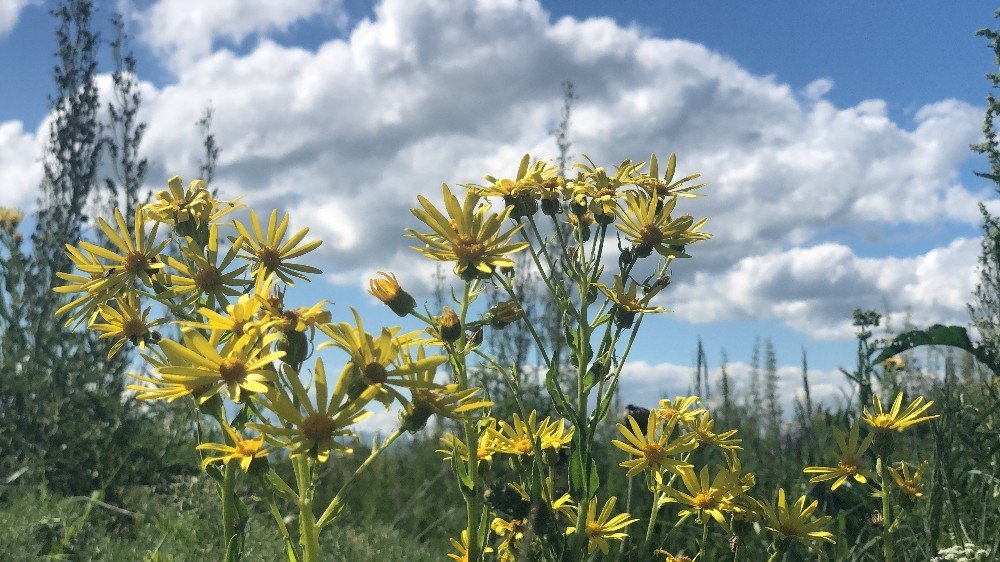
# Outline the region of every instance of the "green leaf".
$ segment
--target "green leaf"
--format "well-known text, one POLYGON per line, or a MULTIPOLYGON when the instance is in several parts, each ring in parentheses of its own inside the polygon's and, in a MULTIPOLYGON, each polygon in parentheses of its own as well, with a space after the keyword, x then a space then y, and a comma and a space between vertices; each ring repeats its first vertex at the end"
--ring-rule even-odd
POLYGON ((600 485, 600 481, 596 461, 595 459, 591 459, 590 465, 590 469, 587 492, 588 492, 587 496, 588 500, 594 498, 600 485))
POLYGON ((584 465, 580 450, 578 448, 573 450, 570 460, 570 480, 571 486, 574 491, 585 491, 584 487, 586 475, 585 476, 584 465))
POLYGON ((998 362, 984 349, 973 344, 965 327, 957 326, 947 326, 936 324, 925 330, 914 330, 902 333, 896 337, 875 357, 874 362, 880 362, 914 348, 927 345, 939 345, 959 348, 972 354, 982 363, 998 375, 998 362))

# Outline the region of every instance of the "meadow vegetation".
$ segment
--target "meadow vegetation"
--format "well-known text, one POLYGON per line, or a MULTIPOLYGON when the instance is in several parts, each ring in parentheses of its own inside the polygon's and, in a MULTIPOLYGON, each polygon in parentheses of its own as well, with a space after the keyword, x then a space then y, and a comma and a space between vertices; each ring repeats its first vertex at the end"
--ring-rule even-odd
MULTIPOLYGON (((211 108, 199 123, 206 146, 200 180, 171 179, 146 198, 135 66, 120 20, 112 46, 116 68, 109 124, 100 124, 95 80, 98 39, 90 30, 91 3, 66 0, 55 10, 59 48, 51 134, 37 208, 29 220, 16 208, 0 212, 0 544, 4 559, 206 560, 631 560, 879 560, 990 560, 1000 553, 1000 338, 1000 226, 984 207, 980 280, 969 302, 971 330, 957 326, 904 326, 893 333, 875 310, 854 311, 858 354, 844 358, 845 395, 834 403, 814 403, 803 353, 802 392, 791 413, 781 411, 774 348, 757 340, 749 383, 731 381, 725 358, 717 374, 709 370, 702 345, 689 392, 641 404, 621 404, 622 371, 646 317, 664 313, 674 268, 696 268, 698 248, 711 242, 709 219, 688 214, 707 185, 672 154, 610 164, 568 158, 573 91, 567 84, 555 161, 526 156, 505 175, 415 196, 408 235, 418 256, 441 264, 433 297, 417 299, 388 271, 370 280, 370 293, 400 317, 400 326, 372 325, 348 304, 291 307, 285 295, 322 272, 305 262, 320 243, 278 210, 259 213, 209 186, 220 151, 210 130, 211 108), (373 411, 392 407, 399 412, 398 426, 376 436, 361 435, 356 425, 373 411)), ((990 96, 981 146, 991 168, 981 173, 1000 189, 1000 154, 994 124, 1000 103, 990 96)), ((982 34, 1000 58, 1000 33, 985 29, 982 34)))

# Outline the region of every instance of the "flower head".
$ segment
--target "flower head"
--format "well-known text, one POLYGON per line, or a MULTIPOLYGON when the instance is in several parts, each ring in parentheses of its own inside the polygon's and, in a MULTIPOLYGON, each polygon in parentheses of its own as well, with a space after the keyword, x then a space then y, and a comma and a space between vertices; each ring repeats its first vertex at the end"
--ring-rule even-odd
POLYGON ((515 262, 508 256, 529 247, 527 242, 513 242, 512 238, 524 225, 518 225, 501 234, 501 227, 514 208, 510 206, 499 213, 491 213, 489 204, 479 205, 480 197, 472 191, 467 192, 461 205, 445 184, 443 194, 447 217, 422 196, 418 196, 421 207, 412 209, 412 214, 432 229, 432 233, 421 233, 408 229, 407 234, 425 243, 424 247, 412 247, 429 258, 438 261, 455 261, 454 273, 463 279, 489 278, 498 267, 513 267, 515 262))
POLYGON ((933 400, 925 403, 923 396, 915 398, 906 408, 901 410, 904 393, 900 392, 897 396, 890 410, 885 411, 878 396, 873 396, 874 411, 870 411, 865 407, 862 419, 874 432, 881 434, 893 432, 901 432, 917 424, 937 418, 939 415, 923 415, 933 404, 933 400))
POLYGON ((108 304, 99 305, 100 316, 103 322, 95 322, 91 328, 102 333, 100 339, 115 339, 108 353, 110 359, 127 341, 144 349, 147 342, 155 339, 150 329, 167 321, 162 318, 151 321, 148 318, 151 308, 142 309, 138 296, 130 291, 122 297, 118 297, 108 304))
POLYGON ((150 218, 159 222, 177 225, 192 220, 203 222, 208 216, 212 209, 211 197, 203 180, 197 179, 190 182, 186 191, 179 176, 174 176, 168 180, 167 189, 159 191, 155 196, 155 200, 145 205, 145 210, 150 218))
POLYGON ((264 444, 265 438, 263 434, 253 439, 245 439, 241 433, 226 424, 221 425, 232 444, 206 443, 197 446, 196 449, 200 451, 215 451, 223 454, 214 456, 206 456, 201 463, 203 469, 210 464, 218 462, 225 464, 237 459, 240 464, 240 468, 245 472, 249 471, 252 464, 258 459, 266 458, 269 452, 264 444))
POLYGON ((705 465, 697 475, 691 466, 680 468, 681 479, 687 491, 683 492, 667 485, 661 484, 659 489, 666 494, 665 502, 677 502, 689 507, 678 512, 681 517, 697 516, 698 522, 705 523, 710 517, 728 531, 729 525, 723 513, 737 510, 732 500, 745 491, 738 469, 720 468, 715 477, 710 479, 709 467, 705 465))
POLYGON ((416 307, 416 300, 408 293, 402 289, 394 274, 383 272, 379 272, 382 278, 371 278, 369 285, 369 293, 391 308, 397 316, 404 317, 413 311, 416 307))
POLYGON ((766 523, 765 528, 778 536, 779 540, 799 542, 807 547, 815 545, 818 541, 835 542, 832 533, 821 529, 833 519, 829 516, 810 517, 819 505, 816 500, 806 506, 807 496, 801 496, 794 504, 788 505, 783 487, 778 489, 777 507, 764 503, 760 504, 766 523))
POLYGON ((289 214, 284 214, 280 222, 277 219, 279 211, 273 210, 269 216, 266 231, 262 229, 261 224, 256 213, 250 210, 250 230, 238 220, 233 223, 244 240, 245 257, 253 262, 252 271, 257 277, 266 277, 274 273, 287 285, 294 285, 293 278, 307 280, 307 274, 318 274, 322 272, 314 267, 289 261, 311 252, 322 244, 321 239, 300 244, 308 233, 309 228, 303 228, 285 240, 285 236, 289 223, 289 214))
POLYGON ((921 463, 911 475, 910 466, 906 463, 901 461, 898 469, 894 467, 889 467, 888 471, 902 494, 910 501, 914 501, 924 497, 923 486, 921 479, 923 472, 927 465, 926 461, 921 463))
POLYGON ((627 441, 613 440, 612 445, 636 457, 620 463, 621 467, 628 468, 627 477, 631 478, 644 470, 658 471, 667 470, 679 473, 682 468, 690 468, 690 465, 676 457, 680 454, 694 450, 698 446, 692 433, 682 434, 671 442, 670 437, 677 425, 677 418, 663 426, 657 416, 649 415, 647 419, 645 431, 641 429, 633 416, 627 416, 629 427, 619 423, 616 428, 627 441))
POLYGON ((278 423, 248 424, 291 451, 291 455, 311 455, 323 463, 329 458, 331 451, 349 454, 353 450, 337 440, 354 434, 349 428, 370 414, 363 408, 374 397, 374 389, 369 389, 354 398, 348 395, 348 384, 350 377, 341 375, 331 393, 322 359, 316 359, 313 377, 314 399, 299 378, 299 373, 287 366, 283 369, 281 379, 285 386, 291 390, 294 402, 283 392, 275 390, 267 393, 260 401, 278 417, 278 423))
POLYGON ((871 433, 863 440, 859 440, 859 422, 853 422, 847 440, 838 428, 833 428, 833 434, 839 450, 839 455, 836 467, 808 467, 803 470, 805 474, 816 474, 810 480, 811 484, 831 480, 835 480, 830 490, 835 490, 851 478, 864 485, 872 475, 861 466, 861 459, 872 443, 875 434, 871 433))
POLYGON ((667 259, 691 257, 685 253, 686 245, 711 238, 710 234, 701 231, 701 227, 708 221, 705 217, 696 222, 689 214, 673 219, 671 215, 678 199, 673 197, 663 202, 643 192, 629 192, 625 199, 625 209, 615 209, 619 220, 615 225, 633 245, 638 256, 644 257, 655 251, 667 259))
MULTIPOLYGON (((597 510, 598 499, 594 497, 588 503, 584 531, 588 538, 588 553, 594 553, 597 549, 607 556, 610 549, 609 540, 621 540, 627 537, 628 533, 624 531, 626 527, 639 520, 626 513, 621 513, 612 516, 617 498, 612 496, 605 502, 599 514, 597 510)), ((580 531, 574 526, 569 526, 566 531, 567 536, 580 531)))

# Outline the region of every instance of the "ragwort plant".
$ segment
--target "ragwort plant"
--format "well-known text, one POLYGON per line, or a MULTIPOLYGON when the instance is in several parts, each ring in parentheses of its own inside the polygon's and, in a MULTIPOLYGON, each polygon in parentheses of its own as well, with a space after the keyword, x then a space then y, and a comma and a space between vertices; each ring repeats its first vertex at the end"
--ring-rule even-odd
POLYGON ((478 390, 436 383, 434 373, 447 357, 431 352, 427 335, 389 326, 371 334, 355 312, 352 322, 333 322, 324 302, 294 309, 285 304, 285 290, 295 282, 321 272, 296 260, 319 247, 321 241, 305 241, 309 229, 289 232, 289 217, 273 211, 264 222, 251 210, 248 222, 230 219, 241 204, 217 200, 199 179, 185 187, 175 176, 153 201, 136 209, 132 229, 118 210, 111 221, 97 220, 108 246, 83 241, 66 249, 76 271, 58 274, 67 283, 55 289, 72 297, 57 313, 71 325, 85 324, 111 343, 110 354, 119 353, 125 345, 137 347, 151 371, 132 375, 137 382, 129 387, 143 400, 184 401, 215 421, 224 440, 217 443, 198 438, 203 467, 219 484, 222 502, 222 537, 227 561, 241 558, 248 509, 236 493, 237 480, 245 479, 256 495, 264 498, 283 539, 288 560, 319 561, 319 533, 342 515, 345 491, 412 423, 411 418, 433 414, 460 419, 491 404, 477 398, 478 390), (371 453, 325 506, 316 504, 316 492, 324 463, 352 452, 351 443, 358 439, 354 429, 375 403, 401 405, 408 414, 405 423, 381 442, 373 442, 371 453), (314 353, 325 347, 337 349, 343 357, 338 377, 328 377, 324 361, 314 353), (269 465, 268 457, 289 455, 295 480, 289 483, 269 465), (279 508, 282 504, 294 505, 298 522, 298 548, 279 508), (169 323, 179 329, 179 339, 164 338, 156 329, 169 323))

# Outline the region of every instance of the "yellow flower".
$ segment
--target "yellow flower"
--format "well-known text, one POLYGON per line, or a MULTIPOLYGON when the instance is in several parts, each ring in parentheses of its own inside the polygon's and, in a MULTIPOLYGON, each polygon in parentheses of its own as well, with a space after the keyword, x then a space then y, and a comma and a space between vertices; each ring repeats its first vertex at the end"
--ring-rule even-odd
POLYGON ((266 277, 274 272, 285 284, 293 285, 293 278, 308 280, 307 274, 318 274, 322 272, 314 267, 301 264, 291 263, 289 261, 312 251, 322 244, 322 240, 316 240, 299 245, 310 230, 304 227, 286 240, 285 236, 289 222, 289 214, 284 214, 280 222, 277 219, 278 211, 274 210, 270 213, 266 231, 262 230, 257 214, 251 209, 250 214, 251 231, 239 221, 234 221, 234 225, 245 241, 246 258, 254 262, 252 271, 256 277, 266 277))
POLYGON ((356 326, 345 323, 320 325, 320 329, 331 338, 331 342, 324 342, 319 348, 334 346, 346 352, 350 357, 343 370, 352 383, 351 393, 356 394, 366 388, 374 389, 374 398, 388 407, 394 399, 405 406, 409 405, 408 399, 393 387, 397 386, 408 388, 434 388, 433 371, 448 359, 443 355, 426 357, 421 353, 415 361, 410 354, 411 350, 419 348, 424 341, 419 330, 400 334, 400 327, 384 328, 377 338, 366 332, 360 315, 352 308, 356 326), (428 372, 431 376, 415 377, 411 375, 428 372))
POLYGON ((656 416, 648 415, 645 434, 631 415, 627 417, 630 428, 620 423, 616 426, 628 442, 613 440, 612 445, 638 458, 619 463, 621 467, 628 468, 627 477, 631 478, 644 470, 658 471, 667 470, 679 473, 682 468, 688 468, 692 466, 674 456, 694 450, 698 446, 691 433, 681 435, 671 442, 670 438, 677 426, 676 418, 662 428, 656 416))
POLYGON ((205 322, 182 322, 182 326, 212 330, 228 331, 238 336, 260 329, 264 329, 268 324, 258 321, 257 315, 261 308, 261 300, 250 294, 246 294, 239 297, 235 303, 226 305, 225 310, 225 315, 208 308, 199 308, 198 313, 204 318, 205 322))
MULTIPOLYGON (((462 530, 459 541, 453 538, 449 539, 450 543, 456 552, 447 554, 448 557, 458 562, 470 562, 468 557, 469 539, 468 530, 462 530)), ((485 547, 482 551, 486 553, 494 551, 489 547, 485 547)))
POLYGON ((186 191, 183 186, 180 176, 174 176, 168 180, 167 189, 159 191, 156 195, 156 200, 145 205, 145 209, 150 218, 159 222, 170 224, 180 224, 193 219, 199 222, 203 221, 211 210, 210 195, 203 180, 199 179, 191 181, 186 191))
POLYGON ((149 329, 167 321, 163 318, 152 321, 147 320, 151 308, 142 309, 138 296, 133 292, 127 292, 123 298, 119 297, 113 301, 115 306, 108 304, 100 304, 99 311, 103 322, 95 322, 91 328, 102 333, 99 339, 116 339, 107 354, 110 359, 127 341, 144 349, 147 341, 151 341, 154 337, 149 329))
POLYGON ((379 272, 383 279, 371 278, 369 285, 369 293, 374 296, 389 307, 398 317, 405 317, 414 310, 416 306, 416 302, 412 296, 401 288, 395 275, 390 273, 379 272))
POLYGON ((637 295, 638 286, 635 281, 629 281, 627 289, 620 275, 614 275, 613 287, 609 287, 602 283, 597 283, 596 288, 606 296, 614 305, 613 309, 615 325, 623 330, 631 327, 636 313, 658 313, 666 310, 662 307, 649 306, 649 302, 662 287, 658 285, 644 294, 640 299, 637 295))
POLYGON ((583 171, 582 175, 573 195, 573 201, 578 209, 586 205, 593 214, 597 222, 601 224, 609 224, 614 218, 619 209, 619 201, 626 192, 620 190, 624 185, 634 184, 637 178, 636 173, 641 165, 633 164, 631 160, 625 160, 617 167, 614 175, 608 175, 605 168, 580 163, 573 165, 583 171))
POLYGON ((654 550, 654 554, 664 555, 664 562, 695 562, 699 558, 700 554, 695 556, 694 558, 689 557, 683 554, 673 554, 668 551, 660 549, 654 550))
POLYGON ((818 501, 814 501, 806 507, 807 496, 801 496, 791 507, 787 504, 784 488, 779 488, 776 508, 761 502, 760 506, 766 521, 766 529, 778 535, 780 540, 794 540, 806 546, 812 546, 818 541, 825 541, 831 543, 835 543, 832 532, 821 530, 832 519, 829 515, 815 518, 810 517, 818 506, 818 501))
MULTIPOLYGON (((465 442, 452 433, 449 432, 444 434, 439 441, 443 448, 435 451, 441 453, 445 461, 450 461, 456 453, 462 462, 468 462, 469 458, 469 450, 465 442)), ((480 431, 479 436, 479 442, 476 453, 478 461, 492 462, 494 453, 498 451, 498 443, 494 435, 487 431, 480 431)))
POLYGON ((705 465, 697 475, 691 466, 680 469, 681 479, 688 493, 686 493, 662 484, 658 488, 667 495, 663 503, 677 502, 690 507, 680 511, 679 515, 684 518, 694 515, 699 523, 706 523, 709 516, 728 531, 730 527, 723 513, 736 510, 732 500, 745 491, 738 473, 728 468, 720 468, 714 479, 710 479, 709 467, 705 465))
MULTIPOLYGON (((588 503, 588 508, 584 530, 588 538, 588 553, 592 554, 599 549, 605 555, 609 554, 610 547, 609 540, 621 540, 629 536, 623 529, 639 520, 626 513, 622 513, 612 516, 617 497, 612 496, 606 502, 598 515, 597 508, 598 498, 594 497, 588 503)), ((579 531, 575 526, 569 526, 566 531, 567 536, 579 531)))
MULTIPOLYGON (((463 421, 472 419, 476 413, 493 406, 493 401, 480 399, 479 395, 483 390, 476 387, 461 389, 457 383, 439 386, 434 382, 435 370, 422 370, 405 376, 419 383, 426 383, 427 387, 416 386, 411 388, 411 403, 405 406, 402 421, 403 428, 413 432, 423 428, 431 415, 437 415, 444 418, 463 421)), ((425 359, 423 347, 418 349, 417 361, 425 359)))
POLYGON ((715 420, 711 419, 710 412, 706 411, 698 416, 697 424, 692 429, 696 439, 699 443, 714 446, 731 453, 743 449, 739 445, 743 440, 734 437, 739 431, 735 429, 717 433, 713 431, 715 420))
POLYGON ((193 330, 184 333, 184 344, 171 340, 160 341, 160 347, 170 359, 156 369, 165 382, 181 384, 200 393, 199 402, 203 402, 224 387, 232 401, 242 402, 249 394, 268 392, 268 383, 273 383, 275 378, 272 363, 286 354, 282 351, 267 351, 268 346, 274 341, 273 336, 264 336, 254 333, 228 339, 221 349, 217 348, 221 332, 212 332, 210 339, 193 330), (175 363, 175 359, 181 359, 181 363, 175 363))
POLYGON ((512 237, 524 227, 520 224, 500 234, 502 223, 509 217, 514 207, 508 207, 499 213, 491 213, 489 204, 479 205, 480 197, 471 191, 467 192, 462 204, 444 184, 443 193, 447 217, 422 196, 418 196, 421 208, 410 209, 415 216, 432 229, 433 233, 420 233, 407 228, 408 235, 420 240, 426 246, 413 248, 432 260, 457 262, 453 271, 461 278, 467 280, 490 277, 497 267, 514 267, 514 262, 508 255, 528 248, 527 242, 511 242, 512 237))
POLYGON ((687 183, 700 177, 698 173, 691 174, 675 181, 673 180, 676 168, 676 155, 672 152, 668 158, 667 166, 663 179, 659 179, 658 161, 655 154, 651 155, 649 172, 637 183, 650 195, 658 198, 667 196, 690 197, 697 197, 692 192, 708 184, 684 185, 687 183))
POLYGON ((923 486, 920 480, 923 472, 927 465, 926 461, 920 464, 914 472, 910 475, 910 466, 906 463, 901 461, 898 471, 895 467, 889 467, 888 471, 899 489, 910 501, 915 501, 924 497, 923 486))
MULTIPOLYGON (((155 244, 157 227, 155 223, 149 233, 145 232, 145 216, 141 207, 137 207, 134 219, 134 229, 129 229, 120 210, 115 209, 114 215, 117 231, 102 218, 97 219, 98 226, 118 252, 86 241, 79 242, 79 256, 83 257, 83 252, 107 262, 94 264, 84 262, 75 264, 81 271, 91 274, 103 274, 103 279, 94 281, 93 286, 79 287, 88 290, 96 290, 108 296, 113 296, 134 287, 136 281, 140 281, 147 286, 153 286, 153 277, 165 266, 157 257, 170 240, 164 240, 155 244)), ((77 292, 73 290, 59 288, 64 292, 77 292)))
POLYGON ((10 231, 14 231, 24 219, 24 213, 20 208, 12 207, 0 206, 0 227, 10 231))
POLYGON ((254 439, 245 439, 242 435, 227 424, 223 424, 223 428, 232 444, 204 443, 195 448, 200 451, 216 451, 224 454, 216 456, 208 456, 202 460, 202 469, 215 462, 226 464, 234 460, 239 460, 240 468, 245 472, 249 471, 252 463, 257 459, 266 458, 269 452, 264 445, 265 436, 261 435, 254 439))
POLYGON ((227 305, 230 297, 236 297, 242 294, 242 289, 247 283, 240 278, 246 268, 246 264, 226 272, 237 256, 241 243, 241 239, 237 239, 221 259, 218 249, 218 227, 212 224, 209 228, 209 238, 204 255, 190 245, 183 248, 181 253, 183 261, 170 256, 166 260, 167 265, 176 270, 180 274, 170 274, 166 276, 170 289, 169 296, 182 296, 187 295, 183 302, 186 305, 197 302, 203 297, 206 307, 212 307, 216 303, 222 306, 227 305))
POLYGON ((527 420, 523 420, 517 413, 513 415, 513 425, 503 420, 498 420, 498 427, 486 429, 496 440, 496 448, 497 452, 516 456, 533 455, 535 451, 536 439, 540 454, 548 450, 557 452, 571 441, 573 432, 572 428, 567 432, 565 428, 564 420, 560 419, 552 421, 547 417, 539 421, 536 410, 532 410, 527 420))
POLYGON ((695 222, 692 216, 685 215, 675 219, 670 218, 678 199, 671 198, 662 203, 654 197, 642 192, 629 192, 625 199, 625 208, 615 210, 620 221, 614 224, 626 237, 632 243, 637 256, 644 257, 655 251, 667 259, 691 257, 684 252, 687 245, 711 238, 710 234, 699 231, 707 221, 706 217, 695 222))
POLYGON ((881 362, 882 368, 889 369, 900 370, 905 369, 906 365, 905 361, 902 357, 898 356, 894 356, 886 359, 881 362))
POLYGON ((76 270, 85 274, 83 275, 66 272, 57 272, 57 277, 69 283, 52 289, 57 293, 64 294, 84 293, 61 306, 55 313, 56 318, 71 311, 75 311, 65 322, 67 328, 86 319, 89 324, 96 319, 99 306, 105 303, 118 291, 119 287, 112 286, 109 280, 109 268, 101 263, 92 253, 83 251, 70 245, 66 245, 66 252, 76 270))
POLYGON ((281 423, 247 424, 253 428, 259 430, 289 449, 292 455, 310 455, 325 463, 332 451, 348 454, 352 452, 351 448, 337 441, 340 438, 354 435, 348 428, 371 414, 363 409, 373 396, 375 390, 369 389, 353 399, 348 394, 348 377, 341 375, 332 392, 328 392, 328 384, 322 359, 316 359, 314 372, 315 401, 299 378, 299 373, 286 366, 283 371, 282 381, 292 392, 295 402, 289 399, 284 392, 277 390, 270 391, 260 399, 261 404, 273 412, 281 423))
POLYGON ((933 405, 933 401, 924 403, 924 397, 917 397, 901 412, 903 393, 899 392, 890 410, 885 412, 878 396, 873 396, 874 411, 872 413, 865 407, 862 418, 876 433, 884 434, 895 431, 900 432, 917 424, 937 418, 939 415, 922 415, 933 405))
POLYGON ((664 398, 659 401, 659 407, 653 410, 652 414, 660 418, 663 422, 668 423, 676 418, 683 426, 695 426, 698 420, 698 416, 706 412, 704 408, 696 407, 700 401, 700 397, 691 395, 692 396, 677 396, 671 400, 664 398))
POLYGON ((853 422, 848 437, 845 441, 844 434, 837 428, 833 428, 833 434, 840 452, 836 467, 808 467, 803 470, 805 474, 817 474, 808 481, 812 483, 835 480, 830 490, 835 490, 851 478, 864 485, 872 475, 861 467, 861 459, 870 446, 874 437, 874 433, 869 434, 866 438, 859 443, 859 422, 853 422))
POLYGON ((491 523, 490 528, 497 537, 502 538, 501 542, 497 547, 497 552, 499 560, 506 562, 508 561, 513 562, 516 558, 514 553, 520 550, 527 523, 525 519, 515 519, 507 520, 500 517, 495 517, 491 523))

